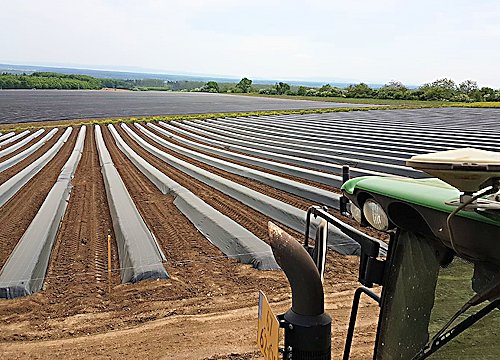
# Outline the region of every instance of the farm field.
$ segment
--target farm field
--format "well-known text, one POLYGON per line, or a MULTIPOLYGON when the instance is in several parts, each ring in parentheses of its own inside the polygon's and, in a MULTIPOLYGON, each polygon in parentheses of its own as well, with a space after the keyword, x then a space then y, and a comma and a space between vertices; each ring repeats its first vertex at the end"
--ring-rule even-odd
MULTIPOLYGON (((9 297, 21 288, 34 294, 0 301, 0 352, 8 358, 119 358, 127 357, 197 359, 247 359, 260 357, 255 345, 258 289, 266 292, 276 313, 290 307, 289 288, 283 273, 276 269, 268 246, 267 223, 272 220, 302 240, 305 210, 312 204, 324 204, 337 214, 341 166, 349 163, 352 176, 384 174, 421 178, 424 174, 404 167, 404 160, 417 154, 469 146, 500 152, 499 109, 444 108, 411 110, 383 110, 349 113, 271 116, 62 128, 40 132, 0 134, 0 272, 0 296, 9 297), (48 207, 57 184, 62 182, 61 171, 75 174, 67 207, 57 212, 62 220, 60 230, 44 235, 51 251, 40 245, 39 252, 26 255, 35 248, 28 238, 34 223, 47 224, 38 211, 48 207), (131 215, 135 211, 145 235, 155 234, 139 250, 132 247, 131 215), (36 263, 34 255, 46 258, 46 269, 35 268, 28 273, 29 261, 20 269, 14 262, 8 282, 5 269, 19 256, 36 263), (107 234, 111 236, 111 284, 108 278, 107 234), (168 279, 150 280, 152 267, 157 271, 164 271, 168 279), (144 281, 122 284, 127 277, 144 281), (119 213, 129 205, 132 212, 119 213), (117 184, 121 178, 125 192, 117 184), (26 244, 24 253, 17 250, 26 244)), ((341 355, 353 293, 358 285, 356 248, 350 242, 331 231, 327 264, 325 279, 326 309, 333 317, 333 353, 337 359, 341 355)), ((366 358, 373 347, 378 311, 374 303, 363 300, 351 358, 366 358)), ((371 231, 370 235, 383 241, 385 235, 371 231)), ((60 224, 56 216, 51 222, 60 224)))
POLYGON ((264 110, 305 109, 322 108, 349 107, 358 105, 341 104, 303 100, 299 101, 293 100, 276 99, 231 95, 199 93, 165 92, 100 91, 50 90, 1 90, 0 95, 0 124, 24 122, 33 122, 53 120, 136 116, 205 113, 238 112, 264 110))

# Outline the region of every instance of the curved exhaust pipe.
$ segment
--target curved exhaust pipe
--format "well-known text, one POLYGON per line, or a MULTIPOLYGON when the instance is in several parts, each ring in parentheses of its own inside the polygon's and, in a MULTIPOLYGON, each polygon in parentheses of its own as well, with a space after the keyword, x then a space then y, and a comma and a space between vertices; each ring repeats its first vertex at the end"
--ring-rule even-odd
POLYGON ((320 274, 316 265, 312 258, 306 250, 297 240, 269 221, 268 226, 271 247, 276 260, 284 272, 290 284, 292 291, 292 308, 280 317, 280 326, 285 328, 283 359, 299 360, 331 360, 331 317, 324 312, 324 292, 320 274))
POLYGON ((324 313, 324 294, 323 287, 320 275, 314 262, 310 255, 296 239, 271 222, 269 222, 268 227, 270 238, 270 243, 275 259, 286 275, 290 284, 292 292, 292 309, 296 314, 308 316, 316 316, 324 313))

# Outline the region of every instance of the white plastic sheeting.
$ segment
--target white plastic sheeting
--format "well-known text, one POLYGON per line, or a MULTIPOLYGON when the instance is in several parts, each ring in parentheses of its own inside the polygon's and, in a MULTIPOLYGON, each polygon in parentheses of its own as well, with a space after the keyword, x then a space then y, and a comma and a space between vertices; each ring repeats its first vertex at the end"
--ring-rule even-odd
POLYGON ((159 247, 153 234, 149 229, 140 215, 121 178, 113 163, 104 141, 100 126, 95 125, 95 137, 110 211, 117 245, 120 265, 120 271, 122 283, 133 282, 149 279, 169 278, 162 263, 165 259, 164 255, 159 247))
POLYGON ((58 129, 55 128, 50 131, 41 139, 37 142, 28 148, 12 157, 0 163, 0 172, 4 171, 9 168, 13 166, 17 163, 21 161, 33 153, 41 147, 48 141, 57 133, 58 129))
POLYGON ((0 148, 21 138, 25 136, 31 132, 29 130, 25 130, 25 131, 19 133, 3 141, 0 141, 0 148))
POLYGON ((278 176, 223 160, 206 155, 177 145, 165 140, 153 133, 149 131, 139 124, 135 124, 138 129, 147 136, 156 142, 180 154, 187 156, 192 159, 200 161, 206 164, 225 171, 258 181, 273 187, 290 193, 323 205, 338 209, 340 195, 332 192, 278 176))
POLYGON ((29 295, 37 291, 41 290, 55 239, 61 222, 65 213, 72 188, 71 181, 83 152, 86 129, 83 125, 80 130, 73 152, 61 170, 59 177, 47 196, 37 214, 23 235, 0 272, 0 298, 12 298, 29 295))
POLYGON ((72 127, 68 127, 63 134, 51 148, 40 157, 5 182, 0 187, 0 207, 4 205, 9 199, 43 168, 46 164, 52 160, 68 139, 72 131, 72 127))
POLYGON ((128 146, 112 125, 108 125, 118 147, 134 164, 162 193, 171 195, 175 197, 174 204, 203 235, 229 258, 236 258, 243 263, 252 264, 254 268, 261 270, 270 270, 279 268, 273 256, 270 246, 239 224, 210 206, 191 192, 168 177, 141 157, 128 146))
MULTIPOLYGON (((124 126, 127 133, 145 149, 170 165, 200 181, 218 190, 276 221, 297 231, 303 233, 305 229, 306 221, 306 212, 288 204, 253 190, 190 164, 166 153, 151 145, 131 130, 124 126)), ((360 249, 359 244, 335 228, 329 225, 328 234, 328 238, 329 246, 341 254, 348 255, 359 254, 360 249)), ((311 224, 312 233, 315 233, 316 229, 319 224, 319 220, 315 219, 311 224)))
POLYGON ((3 141, 15 135, 15 132, 11 132, 1 135, 0 136, 0 141, 3 141))
MULTIPOLYGON (((340 136, 353 138, 358 137, 362 138, 366 140, 383 138, 388 139, 408 145, 412 148, 416 145, 419 146, 429 147, 433 149, 426 152, 443 150, 443 146, 462 147, 484 147, 485 150, 498 151, 499 146, 494 143, 495 139, 484 140, 493 134, 484 134, 478 130, 472 134, 470 132, 464 135, 463 131, 471 122, 481 120, 477 117, 469 120, 469 124, 464 124, 463 128, 452 131, 442 131, 446 125, 446 120, 442 117, 439 124, 434 124, 434 128, 429 131, 424 131, 422 127, 426 124, 429 119, 425 115, 420 118, 420 122, 417 127, 412 128, 399 117, 399 124, 391 127, 387 122, 389 114, 381 112, 377 113, 383 117, 364 118, 358 117, 349 119, 343 119, 334 123, 330 119, 314 116, 308 116, 309 119, 300 118, 295 121, 293 125, 300 129, 304 121, 308 121, 307 125, 312 125, 321 130, 327 132, 335 131, 340 136)), ((283 121, 288 122, 288 116, 283 120, 278 118, 278 122, 283 121)), ((457 119, 452 119, 455 124, 457 119)), ((396 116, 397 113, 391 110, 396 116)), ((470 131, 470 127, 466 130, 470 131)))
POLYGON ((7 155, 15 151, 28 143, 45 132, 45 130, 44 129, 40 129, 35 132, 18 142, 2 150, 0 150, 0 157, 7 155))
MULTIPOLYGON (((400 157, 410 157, 418 152, 420 149, 408 146, 402 146, 394 142, 381 137, 378 139, 367 139, 363 136, 347 136, 337 132, 337 128, 331 129, 316 123, 311 118, 308 125, 302 125, 292 118, 264 117, 253 117, 249 118, 225 118, 216 121, 222 123, 233 126, 238 129, 253 129, 267 135, 279 135, 282 131, 287 133, 287 139, 310 143, 321 143, 324 145, 330 145, 332 149, 338 148, 361 148, 375 154, 399 154, 400 157)), ((373 124, 373 126, 383 126, 379 124, 373 124)), ((340 122, 335 122, 331 125, 338 124, 340 122)))

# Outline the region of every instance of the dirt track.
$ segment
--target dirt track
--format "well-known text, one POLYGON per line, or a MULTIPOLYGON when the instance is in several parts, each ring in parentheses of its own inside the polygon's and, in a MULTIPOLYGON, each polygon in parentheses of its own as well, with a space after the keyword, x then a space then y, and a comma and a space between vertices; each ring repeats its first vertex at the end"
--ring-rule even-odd
MULTIPOLYGON (((83 154, 78 169, 72 182, 73 188, 69 205, 55 244, 52 253, 52 259, 46 279, 47 296, 65 300, 64 315, 73 315, 84 312, 90 312, 103 307, 102 297, 108 292, 107 263, 107 233, 113 237, 111 216, 110 216, 94 138, 94 131, 88 131, 85 142, 86 150, 83 154)), ((113 241, 112 255, 112 265, 114 269, 119 268, 116 245, 113 241)), ((112 272, 112 287, 120 284, 119 272, 112 272)))
MULTIPOLYGON (((173 197, 164 195, 136 169, 118 149, 107 129, 103 133, 114 162, 143 218, 155 234, 168 259, 165 265, 171 278, 164 281, 148 281, 137 284, 120 284, 118 272, 114 270, 112 292, 108 293, 106 262, 106 237, 111 224, 93 136, 93 129, 88 128, 84 153, 73 181, 74 187, 65 217, 53 253, 44 291, 28 297, 0 302, 0 352, 7 358, 128 358, 132 357, 178 359, 228 358, 231 353, 241 359, 259 357, 255 344, 257 291, 261 289, 266 292, 276 312, 284 311, 290 306, 289 289, 283 273, 276 271, 260 271, 226 258, 197 231, 172 203, 173 197)), ((1 229, 2 259, 7 253, 5 243, 11 249, 39 207, 65 160, 74 144, 78 128, 74 130, 72 136, 50 168, 46 167, 37 177, 36 187, 23 189, 13 200, 0 209, 0 220, 15 219, 20 226, 1 229), (19 208, 6 208, 18 197, 19 208)), ((357 275, 357 259, 329 253, 325 283, 327 309, 334 319, 333 344, 335 355, 340 356, 357 275)), ((178 171, 138 147, 120 130, 121 134, 134 149, 155 166, 212 205, 267 241, 266 217, 178 171)), ((365 358, 373 341, 378 307, 368 302, 370 306, 362 308, 354 358, 365 358)), ((221 175, 302 207, 309 205, 303 200, 271 189, 238 176, 220 172, 221 175)), ((116 270, 118 263, 115 254, 113 265, 116 270)))

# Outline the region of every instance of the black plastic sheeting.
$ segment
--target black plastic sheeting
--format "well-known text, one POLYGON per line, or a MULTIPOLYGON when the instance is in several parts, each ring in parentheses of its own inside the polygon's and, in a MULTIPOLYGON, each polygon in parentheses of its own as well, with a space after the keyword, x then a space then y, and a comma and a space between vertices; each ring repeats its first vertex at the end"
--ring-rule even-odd
MULTIPOLYGON (((176 124, 178 126, 173 126, 169 124, 161 123, 168 129, 173 130, 179 133, 207 144, 213 145, 251 155, 284 162, 295 165, 314 169, 331 173, 341 173, 342 169, 341 165, 308 159, 300 158, 300 157, 276 153, 253 148, 248 146, 244 146, 236 145, 213 139, 204 135, 198 135, 199 130, 193 131, 184 129, 184 123, 172 122, 172 124, 176 124)), ((372 175, 381 176, 388 175, 384 173, 361 169, 351 166, 350 169, 351 177, 372 175)))
POLYGON ((105 187, 117 245, 120 265, 120 271, 122 283, 133 282, 149 279, 169 278, 162 263, 165 258, 153 234, 148 228, 138 211, 113 163, 104 141, 100 126, 95 125, 95 136, 105 187))
POLYGON ((312 201, 324 205, 337 209, 339 208, 339 194, 302 183, 240 165, 227 161, 212 157, 177 145, 165 140, 149 131, 139 124, 135 124, 141 132, 156 142, 169 149, 193 159, 200 161, 206 164, 225 171, 258 181, 273 187, 312 201))
POLYGON ((22 140, 4 149, 0 150, 0 157, 2 157, 11 153, 22 147, 28 143, 32 140, 44 133, 45 131, 44 129, 40 129, 28 136, 22 140))
MULTIPOLYGON (((252 117, 248 118, 226 118, 218 120, 216 122, 231 125, 238 129, 252 129, 266 135, 279 135, 284 130, 287 134, 287 139, 307 143, 319 143, 330 146, 331 149, 340 148, 361 148, 365 151, 369 150, 375 154, 398 154, 403 157, 410 157, 420 152, 416 147, 400 145, 390 138, 384 137, 366 139, 365 136, 347 136, 337 132, 337 127, 331 128, 318 124, 312 119, 306 118, 301 118, 297 119, 289 117, 285 118, 273 117, 252 117), (298 121, 302 119, 303 123, 298 121)), ((343 125, 339 122, 332 121, 332 125, 343 125)), ((374 122, 373 127, 381 126, 382 125, 374 122)), ((365 128, 371 128, 367 124, 365 128)))
MULTIPOLYGON (((304 233, 306 222, 306 212, 300 209, 229 180, 199 168, 193 165, 168 154, 149 144, 138 135, 125 126, 123 126, 127 133, 145 149, 170 165, 200 181, 216 189, 280 223, 301 233, 304 233)), ((359 244, 332 226, 329 226, 328 233, 328 246, 343 255, 359 255, 360 249, 359 244)), ((316 229, 319 224, 319 220, 314 219, 311 224, 312 233, 315 233, 316 229)))
POLYGON ((165 128, 174 128, 164 122, 159 122, 162 127, 149 123, 147 125, 170 138, 190 147, 216 155, 248 164, 262 167, 266 169, 275 171, 324 184, 339 187, 342 185, 342 177, 340 176, 287 164, 255 157, 238 153, 231 151, 225 150, 186 139, 185 137, 178 136, 166 130, 165 128))
POLYGON ((331 164, 356 166, 358 169, 383 172, 389 174, 413 177, 419 177, 422 173, 402 165, 398 165, 361 159, 359 157, 353 158, 345 156, 339 156, 329 155, 310 147, 306 149, 299 150, 297 145, 290 145, 285 142, 272 142, 260 138, 257 134, 252 137, 234 134, 230 132, 215 129, 212 127, 193 121, 187 122, 171 122, 175 125, 199 134, 205 136, 231 144, 242 146, 289 156, 294 156, 309 160, 325 162, 331 164))
MULTIPOLYGON (((13 196, 49 162, 53 159, 68 139, 72 131, 72 127, 68 127, 63 134, 51 148, 41 156, 29 165, 20 171, 1 185, 0 186, 0 207, 2 206, 13 196)), ((14 157, 6 161, 14 159, 14 157)))
POLYGON ((327 132, 335 131, 336 135, 353 138, 358 136, 364 139, 364 141, 373 139, 376 140, 381 138, 390 139, 395 143, 399 141, 411 148, 415 145, 434 149, 426 151, 441 151, 447 148, 466 147, 482 147, 486 150, 494 151, 498 151, 499 147, 495 142, 499 137, 492 134, 484 134, 485 138, 481 137, 483 132, 478 130, 470 134, 470 126, 471 122, 478 122, 479 118, 470 119, 468 123, 463 124, 461 129, 445 130, 446 120, 442 117, 440 123, 435 123, 432 129, 427 131, 422 129, 429 119, 424 117, 417 126, 410 126, 399 118, 399 124, 392 126, 386 122, 389 114, 385 113, 381 118, 372 114, 372 118, 364 118, 358 117, 349 119, 345 118, 335 122, 329 117, 303 116, 305 117, 290 121, 290 117, 279 118, 275 120, 270 118, 271 123, 283 121, 294 127, 300 128, 304 123, 309 127, 313 127, 319 130, 327 132), (493 138, 485 139, 493 135, 493 138))
MULTIPOLYGON (((334 154, 344 153, 344 151, 363 152, 367 152, 367 145, 363 139, 355 138, 340 139, 338 138, 332 140, 332 135, 336 132, 333 128, 327 136, 316 136, 312 133, 317 127, 314 122, 300 131, 296 130, 294 120, 285 121, 281 124, 270 119, 262 120, 253 118, 245 120, 240 118, 221 118, 219 119, 207 119, 202 121, 212 126, 227 130, 227 127, 231 127, 229 131, 244 135, 254 135, 258 133, 260 138, 281 141, 285 138, 287 144, 291 145, 306 146, 311 146, 315 149, 321 149, 334 154)), ((406 149, 406 151, 388 146, 374 149, 369 152, 371 156, 386 156, 397 157, 405 159, 415 155, 415 152, 410 149, 406 149)))
MULTIPOLYGON (((378 153, 366 152, 366 147, 359 146, 348 146, 341 144, 334 146, 330 144, 325 144, 322 139, 318 137, 316 141, 296 140, 288 138, 289 129, 281 129, 277 134, 276 130, 272 135, 261 132, 262 130, 251 127, 244 127, 233 123, 217 122, 210 120, 192 120, 191 125, 200 124, 210 131, 239 140, 251 142, 258 136, 260 143, 283 148, 291 148, 295 151, 300 150, 310 157, 309 153, 319 154, 322 159, 326 156, 335 163, 349 161, 365 160, 371 162, 404 166, 405 160, 416 154, 399 152, 389 153, 378 153)), ((273 123, 269 123, 269 129, 273 129, 273 123)))
POLYGON ((112 125, 108 125, 118 147, 151 182, 163 193, 175 196, 174 204, 207 239, 230 258, 236 258, 243 263, 250 264, 260 270, 274 270, 279 268, 274 258, 270 246, 239 224, 210 206, 188 190, 172 180, 133 151, 120 136, 112 125))
POLYGON ((60 223, 64 216, 72 188, 71 181, 75 172, 83 151, 86 129, 83 125, 80 130, 73 152, 63 167, 59 176, 38 212, 26 231, 23 235, 0 272, 0 298, 12 298, 29 295, 42 289, 43 284, 53 245, 58 232, 60 223))
POLYGON ((0 163, 0 172, 1 172, 11 167, 17 163, 21 161, 33 153, 42 146, 48 141, 57 133, 58 129, 56 127, 50 131, 41 139, 37 142, 28 148, 12 157, 0 163))

